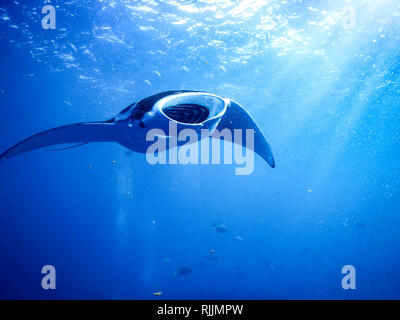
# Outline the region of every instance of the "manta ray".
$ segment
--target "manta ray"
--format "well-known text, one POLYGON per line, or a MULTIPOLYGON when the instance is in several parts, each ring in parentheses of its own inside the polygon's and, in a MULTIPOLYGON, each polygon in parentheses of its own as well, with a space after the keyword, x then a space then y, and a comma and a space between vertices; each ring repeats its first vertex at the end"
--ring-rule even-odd
POLYGON ((94 142, 116 142, 135 152, 145 153, 147 149, 153 142, 147 141, 146 136, 150 129, 158 129, 168 132, 170 122, 176 124, 177 134, 185 129, 191 129, 197 132, 207 129, 211 137, 215 131, 216 133, 228 128, 232 132, 236 129, 254 129, 254 152, 260 155, 271 167, 275 167, 275 161, 270 147, 261 130, 245 109, 235 101, 206 92, 185 90, 178 90, 159 93, 143 99, 130 105, 113 118, 105 121, 95 122, 85 122, 66 125, 38 133, 21 141, 0 155, 0 162, 24 153, 53 145, 72 144, 76 146, 94 142))

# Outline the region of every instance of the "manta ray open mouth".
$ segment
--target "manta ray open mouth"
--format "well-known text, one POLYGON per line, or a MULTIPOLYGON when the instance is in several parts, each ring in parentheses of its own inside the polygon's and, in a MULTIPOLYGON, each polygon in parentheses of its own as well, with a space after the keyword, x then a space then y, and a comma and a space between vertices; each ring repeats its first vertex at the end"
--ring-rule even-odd
POLYGON ((177 95, 171 95, 159 100, 156 105, 163 114, 171 120, 186 124, 200 124, 212 118, 214 118, 220 115, 225 111, 226 103, 222 98, 205 92, 185 92, 177 95))
POLYGON ((170 118, 176 121, 184 123, 195 124, 204 122, 208 118, 209 114, 209 110, 205 107, 201 105, 197 104, 178 104, 176 105, 169 106, 163 109, 163 112, 170 118))

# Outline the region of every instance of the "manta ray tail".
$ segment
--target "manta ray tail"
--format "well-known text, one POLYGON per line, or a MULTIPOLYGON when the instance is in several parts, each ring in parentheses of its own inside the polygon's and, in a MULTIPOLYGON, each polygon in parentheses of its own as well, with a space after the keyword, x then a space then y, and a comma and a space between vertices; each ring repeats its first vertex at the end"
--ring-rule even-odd
POLYGON ((45 147, 56 145, 72 143, 79 143, 83 144, 91 142, 116 141, 114 140, 115 123, 105 122, 88 122, 86 123, 80 123, 63 126, 48 130, 34 135, 23 140, 0 155, 0 161, 2 161, 21 154, 45 147))
POLYGON ((217 131, 221 131, 226 128, 230 129, 232 131, 235 129, 254 129, 254 152, 258 154, 273 168, 275 167, 275 162, 273 154, 270 146, 266 140, 261 130, 252 118, 242 106, 235 102, 236 101, 231 100, 226 112, 217 127, 217 131))

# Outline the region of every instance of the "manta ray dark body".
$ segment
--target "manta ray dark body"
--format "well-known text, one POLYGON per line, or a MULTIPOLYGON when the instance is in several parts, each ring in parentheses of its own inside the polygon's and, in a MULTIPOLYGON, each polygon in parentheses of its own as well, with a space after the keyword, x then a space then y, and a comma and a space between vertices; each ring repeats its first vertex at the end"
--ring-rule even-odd
POLYGON ((245 109, 233 100, 219 97, 213 94, 197 91, 179 90, 159 93, 141 100, 129 106, 112 119, 100 122, 88 122, 72 124, 59 127, 36 134, 20 142, 0 155, 0 161, 34 150, 54 145, 77 143, 82 144, 94 142, 116 142, 134 151, 144 153, 152 142, 145 139, 149 129, 159 129, 167 132, 171 121, 177 125, 177 135, 181 130, 190 128, 199 133, 203 129, 208 129, 211 137, 216 130, 220 132, 225 129, 233 130, 238 129, 254 129, 254 152, 258 153, 271 167, 275 166, 274 158, 270 147, 260 129, 245 109))

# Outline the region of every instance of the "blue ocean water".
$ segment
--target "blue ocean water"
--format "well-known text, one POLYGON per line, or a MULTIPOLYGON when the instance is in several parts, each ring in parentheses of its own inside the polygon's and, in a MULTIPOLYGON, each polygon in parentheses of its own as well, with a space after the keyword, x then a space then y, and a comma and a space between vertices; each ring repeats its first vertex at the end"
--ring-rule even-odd
POLYGON ((69 123, 109 119, 135 101, 162 91, 180 89, 202 90, 237 100, 253 115, 272 147, 277 165, 274 170, 256 155, 254 172, 247 176, 234 175, 235 165, 150 165, 144 156, 112 143, 95 143, 63 151, 38 150, 0 163, 0 299, 400 299, 400 239, 399 235, 400 139, 399 85, 400 55, 400 3, 395 0, 222 1, 132 0, 1 1, 0 8, 0 153, 31 134, 69 123), (53 265, 56 269, 56 290, 42 290, 43 265, 53 265), (341 285, 344 265, 353 265, 356 271, 356 290, 344 290, 341 285), (56 29, 42 29, 43 5, 53 5, 56 10, 56 29), (213 225, 224 226, 226 232, 218 232, 213 225))

